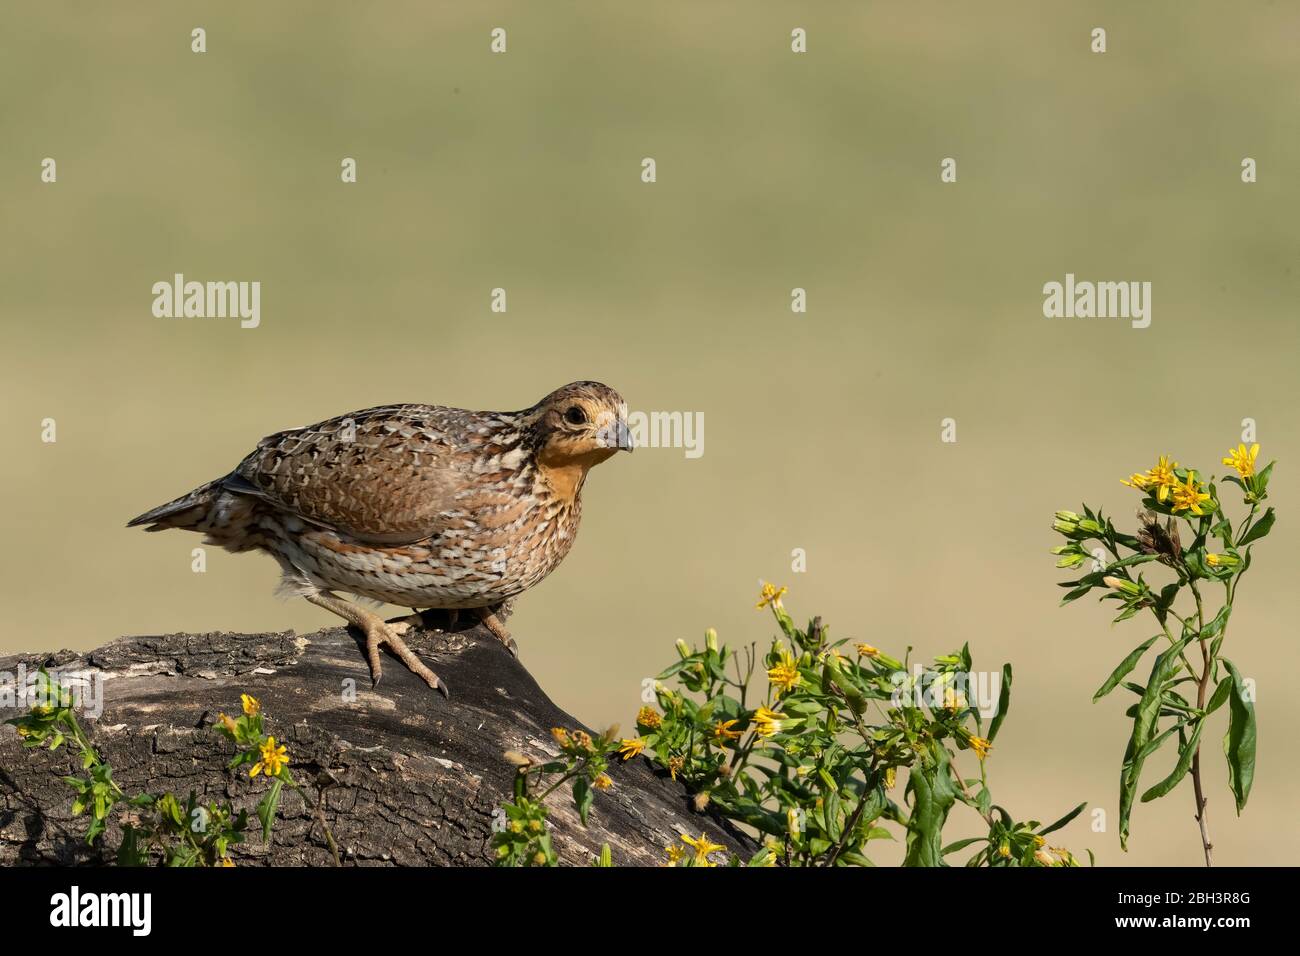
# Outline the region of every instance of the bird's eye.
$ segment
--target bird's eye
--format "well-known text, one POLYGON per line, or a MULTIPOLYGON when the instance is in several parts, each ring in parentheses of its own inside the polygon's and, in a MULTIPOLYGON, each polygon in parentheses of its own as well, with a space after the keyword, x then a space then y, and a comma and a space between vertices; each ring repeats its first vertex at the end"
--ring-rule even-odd
POLYGON ((585 424, 587 420, 586 414, 580 406, 575 405, 569 407, 566 411, 564 416, 567 421, 572 424, 577 425, 585 424))

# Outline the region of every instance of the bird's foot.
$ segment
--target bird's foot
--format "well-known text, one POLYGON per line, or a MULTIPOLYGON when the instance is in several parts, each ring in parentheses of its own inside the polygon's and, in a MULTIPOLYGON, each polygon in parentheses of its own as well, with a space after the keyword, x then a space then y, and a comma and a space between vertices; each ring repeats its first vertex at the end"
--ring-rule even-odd
POLYGON ((445 684, 407 645, 401 636, 412 626, 407 621, 386 622, 377 619, 362 626, 366 639, 366 653, 372 679, 372 686, 377 686, 382 675, 380 648, 384 645, 411 671, 425 681, 429 687, 442 693, 445 697, 449 697, 449 692, 445 684))
POLYGON ((377 685, 382 675, 380 648, 385 645, 411 671, 425 681, 430 688, 440 691, 447 698, 450 692, 440 678, 411 651, 400 636, 412 627, 410 621, 400 620, 390 623, 371 612, 330 592, 323 591, 303 596, 310 602, 333 612, 360 630, 366 638, 365 648, 373 685, 377 685))
POLYGON ((493 611, 488 608, 481 608, 477 610, 481 620, 485 627, 497 640, 501 642, 514 657, 518 658, 518 649, 517 644, 493 611))

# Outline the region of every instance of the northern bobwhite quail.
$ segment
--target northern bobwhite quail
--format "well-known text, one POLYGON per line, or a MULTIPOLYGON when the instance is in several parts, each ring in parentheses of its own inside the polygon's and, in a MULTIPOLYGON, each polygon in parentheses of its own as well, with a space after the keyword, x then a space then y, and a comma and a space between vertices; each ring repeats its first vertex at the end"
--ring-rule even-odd
POLYGON ((400 638, 410 624, 390 621, 333 593, 338 591, 414 609, 474 609, 496 637, 514 652, 514 643, 494 613, 504 602, 537 584, 559 564, 573 544, 581 514, 581 490, 588 470, 622 450, 632 451, 626 405, 617 391, 597 382, 576 382, 555 390, 527 410, 492 412, 416 404, 374 407, 266 437, 231 473, 133 519, 127 526, 147 525, 149 531, 177 528, 205 533, 205 542, 235 552, 258 550, 274 556, 283 569, 282 589, 338 614, 364 633, 372 682, 380 680, 380 645, 385 645, 412 671, 446 695, 445 685, 400 638))

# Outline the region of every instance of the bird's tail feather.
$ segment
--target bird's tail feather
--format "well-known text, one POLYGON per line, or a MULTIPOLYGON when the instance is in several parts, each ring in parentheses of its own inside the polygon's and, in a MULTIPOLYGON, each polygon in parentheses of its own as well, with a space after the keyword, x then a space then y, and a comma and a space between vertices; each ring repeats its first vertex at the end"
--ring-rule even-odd
POLYGON ((216 479, 176 499, 147 511, 128 522, 127 527, 147 525, 146 531, 157 531, 174 528, 195 530, 207 517, 210 507, 220 492, 223 479, 216 479))

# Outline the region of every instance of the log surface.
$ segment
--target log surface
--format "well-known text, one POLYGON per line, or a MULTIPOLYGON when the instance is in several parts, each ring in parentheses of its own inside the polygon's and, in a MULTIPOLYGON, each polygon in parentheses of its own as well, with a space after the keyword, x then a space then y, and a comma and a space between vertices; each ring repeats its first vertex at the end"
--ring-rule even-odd
MULTIPOLYGON (((27 654, 0 658, 0 682, 16 678, 19 666, 96 670, 103 675, 103 714, 80 720, 126 794, 171 792, 183 801, 190 792, 250 809, 251 832, 231 853, 238 865, 334 865, 315 807, 323 790, 323 809, 345 865, 487 865, 495 810, 510 797, 514 768, 502 755, 510 749, 539 759, 558 754, 549 728, 583 726, 553 703, 516 659, 480 625, 453 633, 426 630, 407 632, 406 641, 450 686, 450 701, 433 691, 386 653, 381 683, 372 690, 358 639, 342 627, 315 632, 178 634, 124 638, 88 653, 27 654), (263 845, 253 808, 269 784, 244 770, 226 770, 235 745, 212 727, 220 712, 239 714, 241 692, 258 697, 266 717, 265 730, 287 745, 295 778, 304 786, 309 800, 285 789, 270 846, 263 845)), ((614 787, 596 794, 588 828, 582 827, 567 791, 548 799, 555 847, 563 864, 587 865, 608 842, 616 865, 659 865, 682 833, 705 834, 729 849, 745 849, 745 839, 692 810, 685 790, 639 758, 610 766, 614 787)), ((121 837, 116 810, 107 837, 91 848, 83 839, 86 820, 70 813, 72 792, 60 776, 79 773, 80 764, 66 747, 54 752, 24 749, 13 727, 0 726, 0 864, 110 864, 121 837)), ((27 712, 0 700, 0 721, 27 712)))

